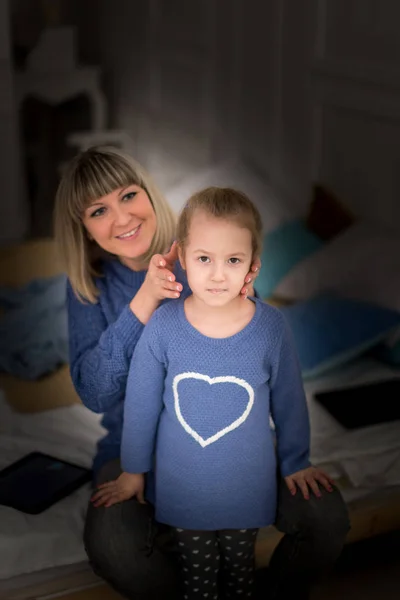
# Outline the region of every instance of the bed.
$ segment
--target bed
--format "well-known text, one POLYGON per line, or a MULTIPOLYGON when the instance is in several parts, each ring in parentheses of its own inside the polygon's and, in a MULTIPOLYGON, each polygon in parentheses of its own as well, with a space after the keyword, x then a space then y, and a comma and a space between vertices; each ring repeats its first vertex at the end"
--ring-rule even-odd
MULTIPOLYGON (((312 455, 315 462, 323 466, 336 477, 349 508, 352 527, 347 539, 348 543, 400 528, 400 423, 392 423, 349 434, 315 403, 313 395, 318 388, 326 389, 341 382, 360 382, 382 378, 391 375, 400 377, 399 369, 385 366, 374 358, 365 356, 332 373, 305 383, 313 430, 312 455)), ((36 519, 35 524, 23 515, 15 513, 4 507, 0 507, 0 562, 3 566, 0 575, 0 597, 17 600, 43 596, 93 585, 98 581, 88 566, 81 540, 85 508, 90 491, 87 486, 36 519)), ((103 434, 98 415, 89 412, 81 404, 73 389, 67 366, 63 366, 54 373, 39 381, 21 381, 11 376, 0 376, 0 427, 1 467, 33 449, 40 449, 88 465, 94 453, 96 442, 103 434)), ((17 286, 39 277, 50 277, 60 272, 53 241, 47 239, 31 241, 0 251, 0 285, 17 286)), ((281 535, 271 526, 261 531, 258 540, 256 553, 258 566, 265 566, 281 535)))

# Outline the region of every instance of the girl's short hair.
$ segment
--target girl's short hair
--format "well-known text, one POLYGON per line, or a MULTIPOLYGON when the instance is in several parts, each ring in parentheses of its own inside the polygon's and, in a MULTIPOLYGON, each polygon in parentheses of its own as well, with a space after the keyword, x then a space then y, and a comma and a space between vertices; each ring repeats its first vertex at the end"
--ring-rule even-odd
POLYGON ((60 256, 74 292, 80 299, 95 303, 99 292, 95 284, 95 277, 102 275, 96 268, 100 255, 104 254, 95 242, 89 240, 82 219, 84 211, 91 202, 111 193, 120 188, 132 185, 137 185, 146 191, 156 215, 156 232, 146 253, 138 258, 146 263, 154 254, 163 253, 170 247, 175 235, 176 219, 172 210, 145 170, 128 154, 114 147, 92 147, 76 156, 67 167, 63 174, 56 194, 54 220, 55 236, 60 256))
POLYGON ((249 230, 252 238, 252 254, 253 258, 260 256, 262 248, 262 220, 259 211, 247 196, 243 193, 232 188, 209 187, 192 195, 181 212, 178 220, 177 231, 177 242, 183 250, 189 235, 190 227, 194 213, 198 210, 205 211, 208 215, 219 218, 225 219, 236 222, 239 226, 249 230))

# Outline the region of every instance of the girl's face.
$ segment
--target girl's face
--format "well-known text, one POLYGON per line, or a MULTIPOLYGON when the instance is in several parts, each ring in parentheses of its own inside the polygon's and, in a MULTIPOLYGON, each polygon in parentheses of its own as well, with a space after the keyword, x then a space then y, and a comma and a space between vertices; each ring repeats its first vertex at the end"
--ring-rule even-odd
POLYGON ((202 211, 197 211, 193 216, 185 248, 180 253, 180 260, 187 272, 188 282, 194 296, 202 300, 207 306, 221 307, 226 305, 234 299, 239 297, 240 291, 244 284, 244 280, 249 271, 252 258, 252 238, 249 230, 241 227, 233 221, 213 217, 202 211))
POLYGON ((147 251, 151 243, 157 227, 156 218, 151 202, 145 190, 136 185, 131 185, 125 188, 118 189, 105 196, 93 201, 86 209, 83 216, 83 223, 90 237, 104 250, 119 257, 123 262, 132 268, 145 268, 146 265, 139 265, 135 263, 135 259, 147 251))

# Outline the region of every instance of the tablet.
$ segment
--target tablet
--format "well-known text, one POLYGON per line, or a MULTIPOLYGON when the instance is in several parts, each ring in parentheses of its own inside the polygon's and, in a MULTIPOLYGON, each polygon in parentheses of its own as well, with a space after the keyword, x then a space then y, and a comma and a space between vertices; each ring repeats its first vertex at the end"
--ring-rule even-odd
POLYGON ((19 511, 30 514, 39 514, 54 504, 67 496, 92 479, 92 474, 91 470, 39 452, 33 452, 0 471, 0 504, 11 507, 19 511))
POLYGON ((315 398, 341 425, 348 429, 360 428, 400 420, 400 378, 393 379, 339 389, 316 393, 315 398))

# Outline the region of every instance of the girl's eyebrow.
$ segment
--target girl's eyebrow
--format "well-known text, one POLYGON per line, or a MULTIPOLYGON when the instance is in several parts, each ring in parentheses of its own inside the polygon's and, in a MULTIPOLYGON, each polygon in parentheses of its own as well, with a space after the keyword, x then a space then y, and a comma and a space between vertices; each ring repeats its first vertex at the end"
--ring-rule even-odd
MULTIPOLYGON (((246 253, 242 252, 229 252, 231 253, 227 253, 227 256, 233 257, 240 256, 246 256, 246 253)), ((198 249, 193 251, 196 253, 210 254, 214 254, 206 250, 202 249, 198 249)))

